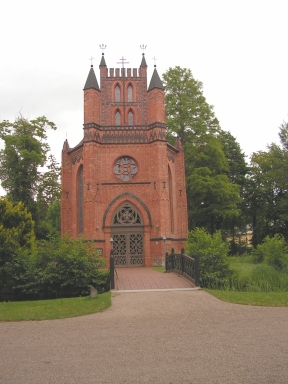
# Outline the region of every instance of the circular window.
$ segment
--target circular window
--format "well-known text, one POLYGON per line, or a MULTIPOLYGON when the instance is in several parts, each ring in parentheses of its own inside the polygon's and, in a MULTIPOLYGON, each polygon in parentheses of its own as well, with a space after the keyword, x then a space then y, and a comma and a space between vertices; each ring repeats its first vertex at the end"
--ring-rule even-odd
POLYGON ((123 157, 119 159, 115 162, 114 169, 114 173, 117 179, 124 181, 127 181, 131 179, 135 178, 136 175, 138 170, 136 163, 132 158, 128 157, 123 157))

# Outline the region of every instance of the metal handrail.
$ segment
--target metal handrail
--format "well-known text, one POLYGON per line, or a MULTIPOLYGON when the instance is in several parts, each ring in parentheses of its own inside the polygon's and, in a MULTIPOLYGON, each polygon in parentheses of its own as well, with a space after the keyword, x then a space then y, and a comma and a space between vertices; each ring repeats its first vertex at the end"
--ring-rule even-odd
POLYGON ((189 256, 184 253, 183 247, 180 254, 175 254, 173 247, 170 255, 166 251, 165 260, 165 272, 174 272, 182 275, 189 280, 196 286, 200 285, 199 284, 199 254, 193 254, 193 257, 189 256))

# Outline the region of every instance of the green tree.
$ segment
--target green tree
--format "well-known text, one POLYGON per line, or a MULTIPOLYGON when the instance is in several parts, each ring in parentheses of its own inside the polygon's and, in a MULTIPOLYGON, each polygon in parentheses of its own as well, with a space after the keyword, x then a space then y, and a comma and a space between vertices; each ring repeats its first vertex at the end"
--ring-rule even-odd
POLYGON ((0 266, 4 264, 19 247, 25 247, 23 248, 33 249, 35 245, 34 225, 31 214, 27 210, 22 202, 14 204, 5 198, 0 198, 0 266))
POLYGON ((6 279, 5 274, 3 269, 6 263, 12 259, 19 248, 33 250, 35 246, 34 223, 32 219, 31 213, 29 213, 22 202, 14 204, 5 198, 0 198, 0 289, 4 286, 6 279))
POLYGON ((163 75, 165 91, 165 97, 167 124, 167 133, 173 145, 173 139, 178 135, 181 139, 184 146, 188 142, 194 142, 197 137, 210 133, 216 133, 219 129, 219 123, 213 112, 213 106, 208 104, 203 94, 203 84, 194 78, 190 69, 177 66, 174 68, 169 68, 163 75))
POLYGON ((204 227, 212 234, 221 227, 223 220, 237 218, 239 214, 238 203, 240 202, 239 191, 239 186, 232 183, 227 175, 229 168, 220 140, 216 137, 211 135, 206 135, 206 143, 198 147, 194 144, 186 144, 187 193, 189 212, 189 228, 200 227, 204 227))
POLYGON ((232 220, 239 216, 240 189, 238 184, 232 178, 232 174, 238 170, 232 168, 233 158, 229 159, 235 154, 232 145, 224 152, 224 134, 220 138, 221 130, 218 121, 213 112, 213 107, 207 103, 202 90, 203 86, 200 81, 195 80, 190 69, 176 67, 170 69, 163 75, 165 90, 165 96, 167 120, 168 139, 173 144, 177 135, 181 140, 184 146, 187 187, 189 226, 190 230, 197 226, 203 226, 211 233, 220 228, 225 220, 232 220))
POLYGON ((253 231, 253 245, 256 246, 267 236, 273 236, 276 234, 282 234, 288 241, 288 180, 287 176, 288 172, 288 157, 287 138, 288 127, 287 123, 283 123, 280 127, 279 137, 282 145, 271 144, 267 147, 267 151, 261 151, 254 153, 251 158, 251 166, 248 181, 246 194, 253 231))
POLYGON ((37 197, 36 195, 37 218, 35 231, 38 239, 47 239, 48 235, 60 235, 60 197, 61 187, 59 182, 61 169, 54 156, 51 153, 48 157, 46 166, 47 170, 39 175, 37 197))
POLYGON ((51 129, 56 130, 55 124, 51 122, 45 117, 39 117, 33 120, 29 120, 20 115, 13 123, 5 120, 0 125, 0 137, 4 142, 4 148, 0 152, 0 178, 2 187, 6 190, 8 198, 14 202, 23 202, 31 213, 36 225, 35 230, 39 227, 41 221, 45 215, 49 206, 55 199, 59 198, 59 168, 54 157, 49 156, 50 147, 47 142, 47 135, 46 130, 51 129), (48 166, 48 171, 45 173, 41 167, 48 166), (45 209, 43 209, 43 201, 45 204, 45 209))
POLYGON ((228 219, 224 219, 221 225, 221 229, 231 238, 231 253, 236 254, 239 250, 239 243, 235 240, 238 234, 241 234, 246 231, 248 222, 247 213, 247 205, 244 198, 247 184, 247 176, 249 168, 245 159, 245 156, 234 136, 229 132, 220 130, 219 135, 224 153, 228 164, 227 176, 232 183, 239 186, 239 194, 240 198, 237 207, 239 211, 239 215, 230 216, 228 219))

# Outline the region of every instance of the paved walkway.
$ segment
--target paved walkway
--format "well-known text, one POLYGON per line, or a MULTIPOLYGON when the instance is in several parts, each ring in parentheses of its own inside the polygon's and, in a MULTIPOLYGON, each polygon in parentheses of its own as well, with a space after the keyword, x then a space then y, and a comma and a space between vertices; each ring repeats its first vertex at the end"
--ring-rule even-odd
POLYGON ((146 383, 181 384, 288 384, 288 308, 272 308, 244 306, 222 302, 202 290, 190 291, 167 291, 159 292, 113 293, 113 303, 111 308, 101 313, 75 318, 49 321, 0 323, 0 384, 128 384, 146 383))
POLYGON ((161 273, 154 270, 151 268, 144 267, 140 268, 117 268, 115 275, 115 290, 133 290, 166 289, 184 289, 193 288, 193 284, 187 279, 180 275, 173 273, 161 273))

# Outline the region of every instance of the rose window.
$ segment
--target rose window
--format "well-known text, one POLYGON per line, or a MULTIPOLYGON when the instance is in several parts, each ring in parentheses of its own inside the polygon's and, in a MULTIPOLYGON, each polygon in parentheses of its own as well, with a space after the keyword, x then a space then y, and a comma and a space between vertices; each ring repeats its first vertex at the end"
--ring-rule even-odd
POLYGON ((134 178, 136 176, 138 169, 136 163, 132 158, 128 157, 123 157, 119 159, 115 162, 114 169, 114 173, 117 179, 124 181, 127 181, 134 178))

